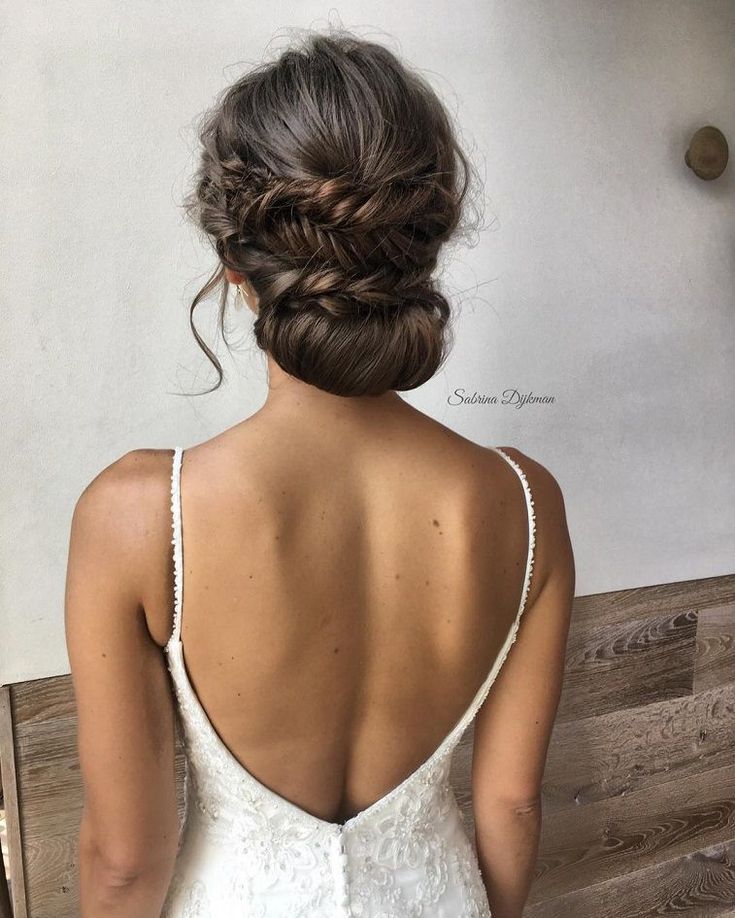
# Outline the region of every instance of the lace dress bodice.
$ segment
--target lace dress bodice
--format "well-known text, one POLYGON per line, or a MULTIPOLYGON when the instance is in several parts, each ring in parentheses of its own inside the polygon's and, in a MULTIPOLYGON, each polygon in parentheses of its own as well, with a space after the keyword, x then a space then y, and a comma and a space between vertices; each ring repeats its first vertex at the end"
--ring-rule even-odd
POLYGON ((165 651, 175 693, 186 755, 186 810, 173 875, 160 918, 490 918, 491 914, 477 859, 449 780, 453 751, 486 697, 515 640, 529 590, 534 559, 535 523, 533 500, 526 477, 519 465, 501 449, 494 448, 514 469, 521 479, 527 504, 529 533, 527 562, 520 606, 500 651, 467 710, 431 756, 407 778, 379 800, 341 824, 322 820, 271 790, 241 765, 215 731, 191 684, 184 662, 181 629, 183 574, 180 478, 183 449, 174 449, 171 484, 174 572, 174 627, 165 651))

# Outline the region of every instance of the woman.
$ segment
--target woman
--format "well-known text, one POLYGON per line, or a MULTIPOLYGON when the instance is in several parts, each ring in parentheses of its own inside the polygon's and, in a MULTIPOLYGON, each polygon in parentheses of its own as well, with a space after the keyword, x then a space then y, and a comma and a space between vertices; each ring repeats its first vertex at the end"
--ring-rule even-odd
POLYGON ((255 340, 268 357, 268 397, 255 414, 206 442, 184 450, 132 450, 97 476, 77 502, 72 525, 66 603, 67 638, 79 717, 79 752, 86 795, 79 841, 82 918, 360 916, 364 918, 420 916, 519 918, 532 880, 539 839, 541 775, 559 698, 574 584, 574 566, 561 491, 550 471, 515 448, 477 445, 414 409, 397 395, 430 379, 447 354, 449 305, 432 278, 440 248, 458 228, 469 170, 444 109, 428 85, 379 45, 342 33, 314 36, 231 85, 203 123, 201 165, 189 208, 217 251, 218 269, 194 302, 221 284, 224 304, 231 284, 253 312, 255 340), (469 724, 475 724, 472 775, 476 856, 448 780, 451 754, 469 724), (179 716, 187 751, 187 815, 179 837, 174 774, 174 718, 179 716))

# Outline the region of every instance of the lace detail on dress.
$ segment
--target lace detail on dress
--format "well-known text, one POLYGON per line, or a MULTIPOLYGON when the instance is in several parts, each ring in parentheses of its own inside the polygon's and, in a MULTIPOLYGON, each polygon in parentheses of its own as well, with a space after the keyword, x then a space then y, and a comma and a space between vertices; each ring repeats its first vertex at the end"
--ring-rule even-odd
POLYGON ((174 454, 171 483, 174 560, 174 629, 165 651, 176 697, 186 755, 186 811, 174 873, 160 918, 420 918, 492 918, 477 859, 449 781, 453 751, 484 700, 516 638, 529 587, 533 560, 535 524, 530 490, 520 467, 502 452, 522 478, 529 511, 529 551, 523 592, 518 613, 496 660, 469 707, 432 755, 404 781, 375 803, 340 825, 320 819, 270 789, 241 765, 216 732, 188 679, 180 636, 183 587, 180 475, 182 452, 178 447, 174 454))

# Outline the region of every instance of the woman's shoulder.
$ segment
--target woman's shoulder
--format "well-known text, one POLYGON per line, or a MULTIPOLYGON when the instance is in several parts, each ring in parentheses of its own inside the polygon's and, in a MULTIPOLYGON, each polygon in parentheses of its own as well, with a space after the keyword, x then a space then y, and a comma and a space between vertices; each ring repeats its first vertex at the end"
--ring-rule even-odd
POLYGON ((82 534, 102 552, 111 552, 130 560, 130 566, 134 567, 157 553, 151 550, 160 548, 170 537, 170 485, 173 449, 141 449, 131 449, 108 464, 91 479, 77 499, 72 517, 72 528, 78 534, 82 534))
POLYGON ((540 502, 546 510, 559 512, 563 507, 564 502, 562 489, 558 479, 548 466, 516 447, 506 446, 499 446, 492 451, 499 450, 512 460, 516 468, 526 480, 535 503, 540 502))
POLYGON ((139 448, 130 450, 111 462, 99 471, 84 488, 79 497, 77 503, 90 507, 116 506, 120 508, 127 505, 138 506, 145 501, 146 494, 152 491, 160 491, 161 485, 167 483, 174 449, 161 449, 139 448))

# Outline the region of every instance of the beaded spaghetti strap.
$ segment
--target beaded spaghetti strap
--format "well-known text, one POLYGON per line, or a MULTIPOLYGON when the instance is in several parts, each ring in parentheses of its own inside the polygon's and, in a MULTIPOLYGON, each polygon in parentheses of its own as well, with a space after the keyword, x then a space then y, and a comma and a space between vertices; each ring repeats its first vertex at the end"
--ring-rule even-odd
MULTIPOLYGON (((526 502, 528 523, 528 547, 524 582, 518 610, 501 649, 496 658, 486 679, 467 710, 454 729, 444 741, 450 748, 460 739, 482 705, 497 677, 517 637, 522 616, 525 609, 531 582, 535 553, 535 544, 536 522, 533 497, 525 474, 520 465, 499 447, 489 447, 504 458, 516 472, 522 484, 526 502)), ((437 754, 441 754, 444 744, 437 750, 437 754)))
POLYGON ((182 536, 181 503, 181 469, 183 454, 183 448, 175 447, 172 460, 170 494, 171 500, 172 538, 174 570, 174 607, 173 630, 169 640, 169 644, 180 640, 182 603, 183 599, 183 559, 182 536))
POLYGON ((535 554, 535 544, 536 522, 533 496, 525 473, 518 463, 499 447, 490 447, 504 458, 518 474, 526 496, 528 523, 528 548, 526 572, 520 607, 517 618, 519 619, 524 610, 530 587, 535 554))

